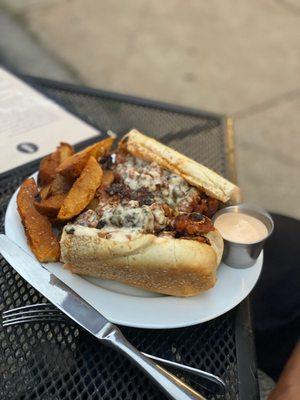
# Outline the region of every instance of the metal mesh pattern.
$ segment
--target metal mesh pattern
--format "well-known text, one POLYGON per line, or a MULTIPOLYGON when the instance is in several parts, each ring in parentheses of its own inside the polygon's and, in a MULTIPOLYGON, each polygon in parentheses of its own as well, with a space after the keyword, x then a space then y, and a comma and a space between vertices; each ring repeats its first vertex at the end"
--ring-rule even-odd
MULTIPOLYGON (((163 395, 128 361, 119 354, 99 344, 94 338, 70 324, 44 323, 35 323, 0 329, 0 399, 57 399, 153 400, 164 399, 163 395)), ((66 88, 62 91, 56 86, 48 86, 44 83, 39 89, 81 117, 104 131, 108 129, 120 133, 134 126, 147 133, 155 134, 161 140, 226 175, 226 168, 222 119, 214 116, 168 110, 163 107, 141 104, 135 101, 109 97, 94 93, 76 92, 66 88)), ((211 395, 202 391, 210 399, 239 399, 238 388, 235 331, 235 310, 210 322, 192 327, 182 329, 162 330, 148 330, 129 328, 121 328, 128 339, 142 351, 207 370, 222 377, 227 382, 227 391, 224 397, 211 395)), ((45 301, 41 295, 28 284, 1 258, 0 263, 0 314, 4 309, 45 301)), ((4 215, 8 200, 23 179, 37 168, 37 164, 31 164, 15 171, 0 181, 0 207, 1 229, 3 231, 4 215)))
POLYGON ((174 111, 153 105, 145 105, 140 102, 127 100, 117 100, 109 96, 101 96, 83 92, 76 93, 54 87, 34 85, 67 109, 94 126, 104 132, 111 130, 119 135, 134 127, 157 138, 161 141, 215 170, 222 175, 227 175, 226 167, 224 137, 222 125, 222 118, 208 114, 200 114, 174 111))

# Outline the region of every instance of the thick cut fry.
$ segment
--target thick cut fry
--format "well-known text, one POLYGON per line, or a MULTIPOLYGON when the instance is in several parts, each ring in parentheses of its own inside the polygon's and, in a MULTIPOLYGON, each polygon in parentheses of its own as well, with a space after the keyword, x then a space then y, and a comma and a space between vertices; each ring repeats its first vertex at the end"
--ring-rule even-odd
POLYGON ((59 174, 58 173, 52 182, 51 182, 47 198, 48 197, 60 194, 64 194, 68 192, 71 189, 72 185, 72 181, 71 183, 68 179, 63 176, 59 174))
POLYGON ((59 242, 52 230, 51 224, 46 216, 40 214, 36 209, 34 205, 35 197, 38 192, 37 186, 33 178, 32 178, 24 181, 24 182, 21 186, 17 196, 17 201, 18 209, 29 245, 31 249, 39 261, 44 262, 49 262, 58 261, 60 256, 60 247, 59 242))
POLYGON ((67 158, 73 155, 74 154, 74 150, 72 146, 70 144, 61 142, 59 148, 56 150, 58 150, 60 158, 60 163, 61 163, 67 158))
POLYGON ((56 217, 62 205, 65 198, 66 198, 66 194, 58 194, 53 196, 52 196, 39 202, 36 201, 34 204, 36 209, 40 212, 38 213, 45 215, 49 217, 56 217))
POLYGON ((80 176, 75 182, 72 187, 64 201, 60 210, 58 214, 58 219, 63 220, 68 220, 79 214, 82 210, 83 211, 93 198, 97 189, 101 183, 103 173, 101 168, 96 159, 91 155, 80 176))
POLYGON ((47 156, 41 161, 39 174, 38 181, 41 187, 40 188, 39 194, 42 200, 46 199, 51 196, 68 192, 72 185, 72 182, 70 182, 64 177, 60 175, 56 172, 56 168, 67 158, 74 154, 73 148, 70 144, 64 143, 60 143, 55 152, 48 156, 47 156))
POLYGON ((50 197, 62 194, 66 194, 70 189, 72 187, 72 183, 68 179, 63 176, 59 174, 57 174, 54 178, 52 182, 40 188, 39 194, 42 200, 44 200, 50 197))
POLYGON ((81 173, 89 158, 91 156, 97 159, 102 156, 106 154, 110 149, 113 143, 114 138, 108 138, 96 143, 77 153, 76 153, 70 157, 66 158, 56 169, 56 171, 70 180, 77 178, 81 173))
POLYGON ((73 155, 74 151, 73 147, 69 144, 65 143, 60 143, 60 146, 57 147, 56 151, 51 154, 46 156, 41 160, 39 170, 38 181, 40 186, 44 186, 48 184, 53 180, 56 175, 56 170, 61 163, 67 158, 73 155))
POLYGON ((51 186, 51 183, 48 184, 40 188, 39 193, 40 196, 42 200, 46 199, 48 197, 51 186))
POLYGON ((38 182, 40 186, 44 186, 50 183, 54 178, 56 174, 56 168, 59 166, 60 162, 60 156, 58 151, 55 151, 55 152, 51 154, 46 156, 41 160, 39 170, 38 178, 38 182))

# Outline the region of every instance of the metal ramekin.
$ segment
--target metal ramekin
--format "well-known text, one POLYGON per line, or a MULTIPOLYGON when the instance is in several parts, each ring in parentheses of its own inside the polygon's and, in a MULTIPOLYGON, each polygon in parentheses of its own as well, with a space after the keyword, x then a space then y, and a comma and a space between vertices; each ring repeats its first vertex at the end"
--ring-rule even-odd
POLYGON ((229 266, 240 269, 248 268, 254 264, 260 254, 266 240, 272 234, 274 227, 274 223, 270 214, 263 209, 257 206, 245 203, 223 208, 216 213, 213 218, 213 223, 221 214, 228 213, 244 213, 256 218, 263 222, 268 231, 268 235, 263 240, 247 244, 233 242, 223 238, 224 242, 224 251, 222 261, 229 266))

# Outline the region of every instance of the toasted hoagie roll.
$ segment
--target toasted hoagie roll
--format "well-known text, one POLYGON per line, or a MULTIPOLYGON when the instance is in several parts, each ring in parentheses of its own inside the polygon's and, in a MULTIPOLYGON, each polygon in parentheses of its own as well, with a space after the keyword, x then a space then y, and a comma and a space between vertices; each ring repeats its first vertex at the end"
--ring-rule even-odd
POLYGON ((61 259, 65 263, 65 267, 74 273, 82 275, 88 275, 110 280, 116 280, 123 283, 155 292, 176 296, 193 296, 214 286, 216 279, 216 269, 219 264, 223 250, 223 242, 219 233, 215 230, 206 234, 210 241, 210 245, 192 240, 176 239, 169 237, 160 237, 150 234, 133 233, 127 229, 111 232, 106 234, 97 229, 73 225, 68 225, 63 232, 61 240, 61 259))
POLYGON ((64 227, 60 243, 61 249, 61 260, 69 270, 76 274, 93 276, 105 279, 113 280, 155 292, 177 296, 193 296, 214 286, 216 279, 216 272, 221 260, 223 249, 223 241, 218 231, 214 228, 210 219, 223 203, 233 200, 239 191, 238 187, 204 166, 133 129, 120 142, 117 152, 113 157, 107 156, 100 161, 105 176, 109 176, 110 180, 105 180, 98 190, 92 206, 79 215, 76 220, 64 227))
POLYGON ((166 146, 152 138, 146 136, 134 129, 124 136, 119 145, 121 149, 129 152, 134 156, 139 157, 148 161, 154 161, 162 167, 180 176, 192 185, 202 190, 208 195, 221 201, 224 203, 230 200, 234 200, 239 197, 239 188, 235 185, 208 168, 187 157, 171 148, 166 146))

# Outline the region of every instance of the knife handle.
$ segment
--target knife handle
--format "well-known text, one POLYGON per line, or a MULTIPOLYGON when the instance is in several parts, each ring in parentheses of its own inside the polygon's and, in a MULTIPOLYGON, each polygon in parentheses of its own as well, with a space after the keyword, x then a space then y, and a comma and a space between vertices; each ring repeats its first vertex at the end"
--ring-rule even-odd
POLYGON ((166 396, 173 400, 206 400, 205 398, 183 382, 178 378, 150 360, 143 355, 133 346, 129 343, 118 328, 112 324, 106 325, 105 333, 102 331, 98 338, 105 342, 110 346, 118 349, 131 360, 151 378, 154 383, 166 394, 166 396))

